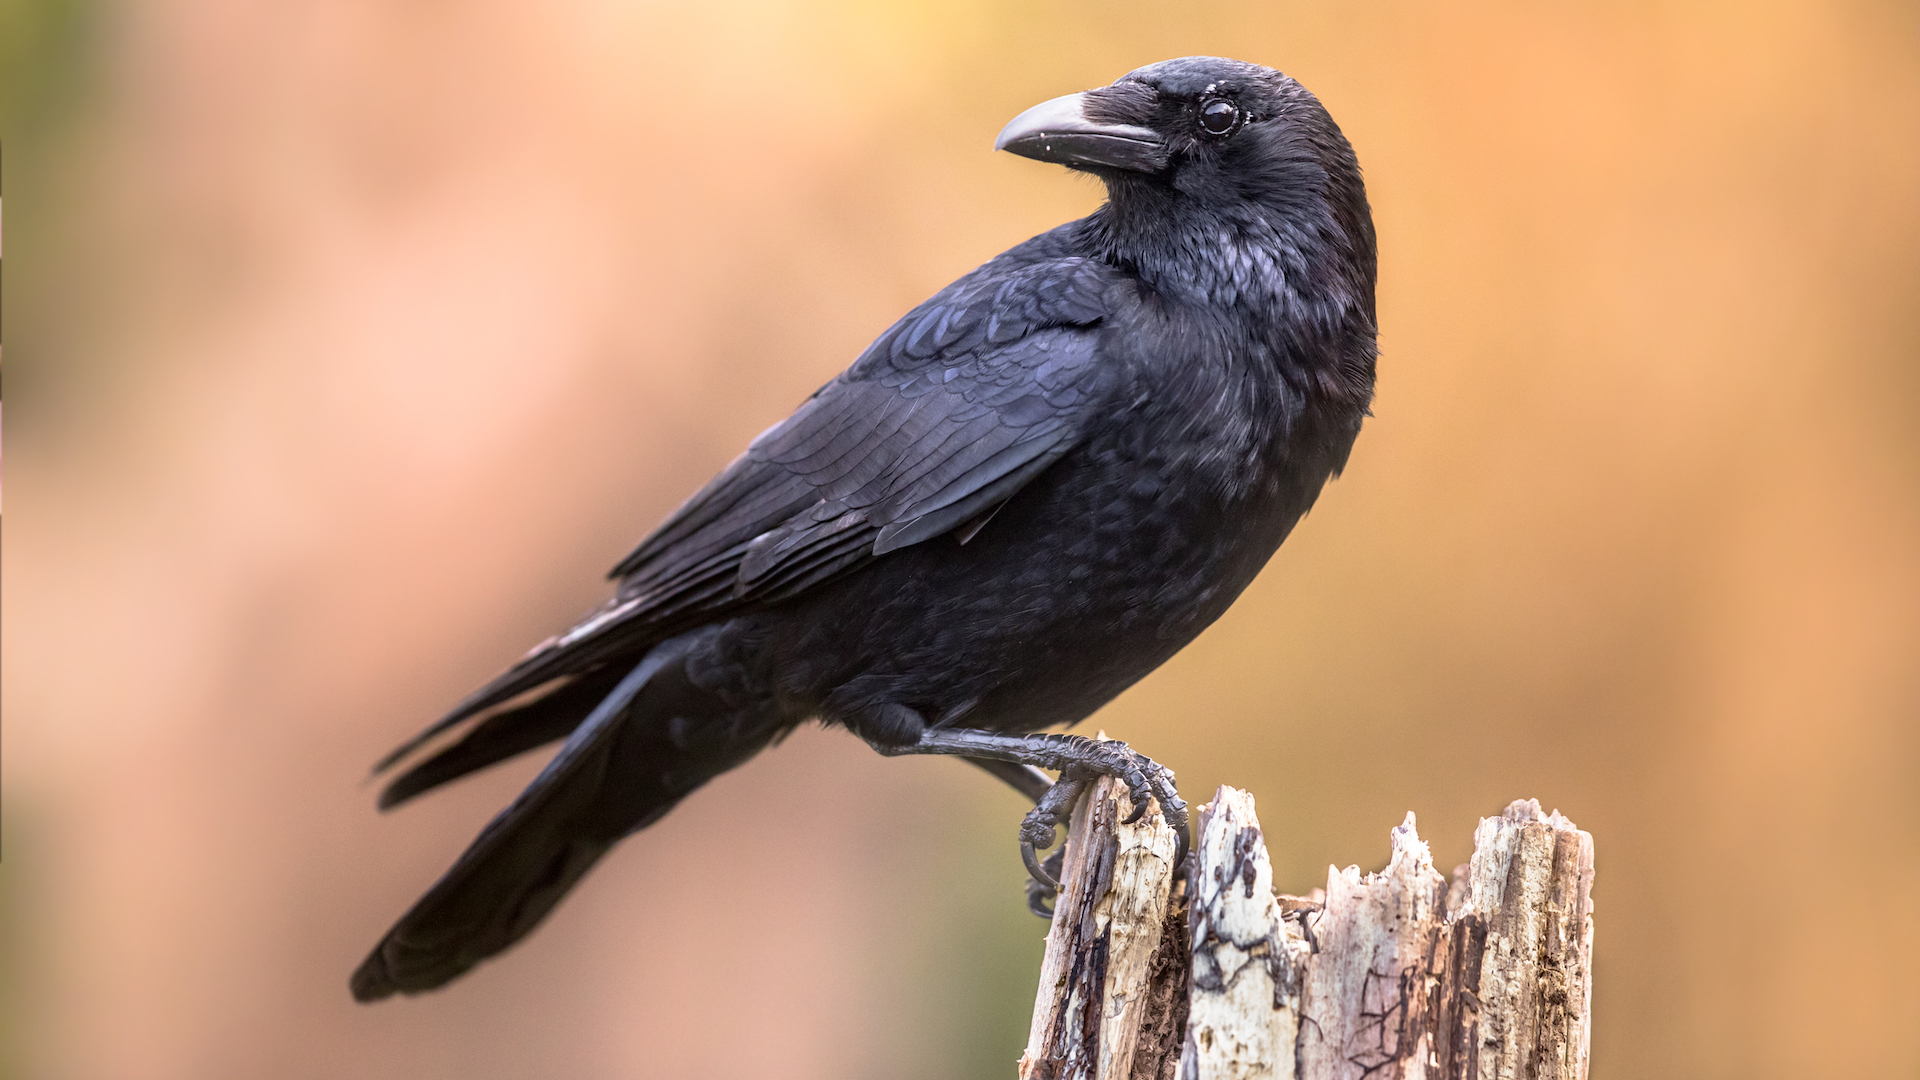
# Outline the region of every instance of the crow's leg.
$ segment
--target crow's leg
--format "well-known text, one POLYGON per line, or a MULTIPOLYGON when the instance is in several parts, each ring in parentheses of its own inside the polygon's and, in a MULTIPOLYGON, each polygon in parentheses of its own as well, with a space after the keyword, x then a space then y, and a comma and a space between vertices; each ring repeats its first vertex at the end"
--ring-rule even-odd
POLYGON ((1131 824, 1144 815, 1152 798, 1159 798, 1164 814, 1177 833, 1184 833, 1187 825, 1186 807, 1177 792, 1172 771, 1119 741, 1103 741, 1081 736, 1055 733, 1011 735, 982 730, 960 728, 924 729, 914 741, 900 745, 872 744, 884 756, 947 755, 1033 766, 1081 776, 1112 776, 1127 783, 1131 796, 1132 812, 1122 823, 1131 824))
MULTIPOLYGON (((1176 837, 1175 874, 1180 873, 1189 844, 1187 807, 1178 795, 1172 771, 1117 741, 1102 741, 1082 736, 1051 733, 1014 735, 965 728, 924 729, 915 741, 904 745, 874 745, 885 756, 936 754, 1052 769, 1062 773, 1062 781, 1079 781, 1103 775, 1116 777, 1128 785, 1133 808, 1125 823, 1137 821, 1145 812, 1151 799, 1157 798, 1176 837)), ((1058 800, 1045 798, 1021 825, 1023 851, 1036 840, 1051 840, 1054 815, 1060 814, 1060 801, 1070 810, 1075 791, 1062 791, 1058 800), (1046 832, 1041 834, 1043 814, 1046 832)))
POLYGON ((964 759, 1007 783, 1031 801, 1037 803, 1053 785, 1054 779, 1041 770, 1032 766, 994 759, 969 757, 964 759))

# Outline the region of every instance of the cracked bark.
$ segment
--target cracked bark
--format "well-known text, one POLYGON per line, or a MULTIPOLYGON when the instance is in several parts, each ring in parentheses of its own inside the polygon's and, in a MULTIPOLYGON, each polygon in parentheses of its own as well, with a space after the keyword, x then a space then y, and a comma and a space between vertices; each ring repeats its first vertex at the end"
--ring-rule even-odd
POLYGON ((1154 1080, 1580 1080, 1586 1076, 1590 1030, 1593 850, 1591 836, 1527 799, 1478 824, 1473 859, 1443 878, 1409 815, 1391 834, 1391 858, 1377 875, 1330 867, 1327 888, 1311 897, 1277 896, 1253 799, 1227 786, 1198 815, 1198 834, 1187 883, 1170 889, 1171 836, 1154 813, 1132 827, 1120 826, 1125 786, 1105 780, 1074 816, 1062 894, 1046 954, 1031 1038, 1020 1076, 1154 1080))

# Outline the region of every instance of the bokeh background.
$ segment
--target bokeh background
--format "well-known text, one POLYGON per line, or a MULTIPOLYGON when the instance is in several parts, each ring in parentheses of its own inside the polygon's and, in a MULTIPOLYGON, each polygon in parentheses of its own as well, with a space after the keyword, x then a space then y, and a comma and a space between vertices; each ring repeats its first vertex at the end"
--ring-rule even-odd
POLYGON ((1240 603, 1197 643, 1093 720, 1175 767, 1196 802, 1224 781, 1256 792, 1283 888, 1306 891, 1335 863, 1383 864, 1389 828, 1412 808, 1443 867, 1465 859, 1475 818, 1532 795, 1597 838, 1594 1077, 1920 1077, 1920 272, 1920 8, 1909 2, 1065 4, 575 0, 522 4, 324 0, 8 0, 1 62, 12 230, 4 580, 4 1053, 7 1075, 32 1078, 1007 1077, 1030 1010, 1043 926, 1021 910, 1013 794, 954 762, 880 759, 843 734, 804 731, 622 846, 527 944, 438 995, 359 1008, 344 981, 366 948, 538 766, 529 758, 383 818, 363 777, 388 746, 605 594, 599 575, 693 488, 911 305, 1002 248, 1097 205, 1096 183, 989 150, 1001 123, 1028 105, 1175 54, 1220 53, 1280 66, 1319 93, 1359 149, 1381 237, 1381 396, 1348 469, 1240 603))

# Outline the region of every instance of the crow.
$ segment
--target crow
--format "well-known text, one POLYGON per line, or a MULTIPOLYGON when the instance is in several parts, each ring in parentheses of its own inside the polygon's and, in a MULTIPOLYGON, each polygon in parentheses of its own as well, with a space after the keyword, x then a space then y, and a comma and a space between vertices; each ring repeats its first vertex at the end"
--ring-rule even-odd
POLYGON ((1094 175, 1108 194, 1098 210, 1009 249, 910 311, 789 417, 764 433, 611 571, 616 595, 578 624, 548 640, 375 767, 381 773, 463 722, 465 734, 392 780, 379 799, 382 809, 544 743, 565 741, 541 773, 378 943, 350 980, 361 1002, 437 988, 524 937, 616 841, 656 821, 693 790, 810 720, 847 729, 883 755, 951 754, 977 763, 1037 800, 1019 832, 1041 914, 1054 867, 1036 860, 1090 777, 1124 779, 1136 818, 1156 798, 1184 843, 1188 822, 1170 771, 1123 744, 1045 731, 1079 721, 1168 659, 1228 609, 1347 460, 1372 398, 1376 350, 1374 229, 1355 154, 1321 103, 1293 79, 1263 65, 1192 56, 1143 67, 1104 87, 1054 99, 1020 114, 1000 133, 996 148, 1094 175))

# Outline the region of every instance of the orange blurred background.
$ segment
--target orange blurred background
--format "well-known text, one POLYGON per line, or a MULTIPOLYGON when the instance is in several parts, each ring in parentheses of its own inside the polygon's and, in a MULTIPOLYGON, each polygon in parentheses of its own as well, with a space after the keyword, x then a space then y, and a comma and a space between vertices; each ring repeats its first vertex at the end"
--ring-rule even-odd
POLYGON ((1359 150, 1381 235, 1381 396, 1345 475, 1221 624, 1092 721, 1175 767, 1194 802, 1229 781, 1256 793, 1283 888, 1304 892, 1334 863, 1383 864, 1388 830, 1411 807, 1443 867, 1465 859, 1475 818, 1532 795, 1594 833, 1598 854, 1594 1077, 1920 1076, 1920 239, 1920 8, 1911 3, 1060 5, 562 1, 538 5, 217 0, 11 0, 5 57, 14 245, 4 600, 5 1044, 8 1076, 146 1080, 309 1077, 1007 1077, 1030 1010, 1043 926, 1021 909, 1016 796, 951 761, 881 759, 844 734, 804 731, 622 846, 528 943, 439 994, 362 1008, 345 978, 375 938, 538 767, 530 757, 383 818, 363 777, 376 756, 606 593, 600 574, 698 484, 914 303, 1001 249, 1096 205, 1095 182, 989 150, 1001 123, 1027 106, 1169 56, 1211 52, 1277 65, 1319 93, 1359 150))

